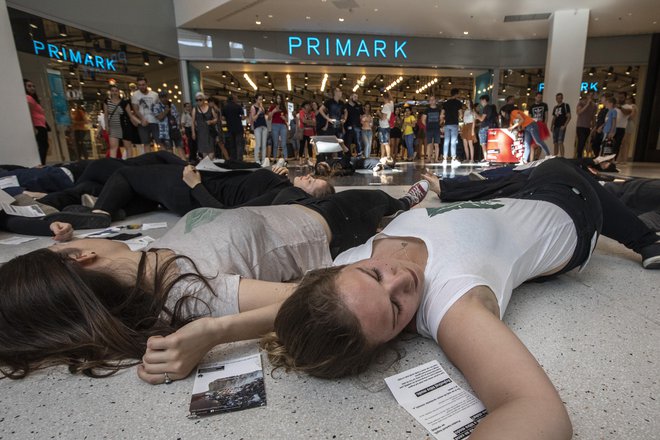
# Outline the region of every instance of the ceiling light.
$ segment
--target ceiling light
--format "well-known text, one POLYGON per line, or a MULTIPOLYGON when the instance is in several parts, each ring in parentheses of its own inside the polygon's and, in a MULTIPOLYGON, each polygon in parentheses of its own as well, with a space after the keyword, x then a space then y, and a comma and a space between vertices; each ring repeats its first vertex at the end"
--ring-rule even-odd
POLYGON ((162 85, 164 86, 162 87, 167 87, 167 83, 164 82, 162 85))
POLYGON ((304 17, 307 19, 305 20, 309 20, 312 18, 309 16, 304 17))
POLYGON ((521 77, 525 77, 526 73, 525 70, 522 70, 520 74, 521 77))
POLYGON ((272 14, 268 14, 268 18, 271 18, 272 20, 273 16, 272 14))
POLYGON ((592 67, 589 71, 589 76, 593 76, 594 75, 596 71, 594 67, 592 67))
POLYGON ((345 81, 347 80, 347 77, 345 73, 344 73, 342 77, 342 80, 345 81))
POLYGON ((68 35, 66 30, 66 26, 63 24, 58 24, 58 28, 59 36, 63 37, 67 37, 68 35))
POLYGON ((635 82, 634 82, 630 84, 630 87, 635 87, 636 83, 635 85, 635 82))
POLYGON ((243 75, 246 80, 255 91, 258 89, 257 85, 255 84, 248 74, 249 73, 244 73, 244 75, 243 75))
POLYGON ((210 69, 210 66, 208 65, 205 66, 206 69, 210 69))
POLYGON ((463 33, 464 35, 468 35, 470 33, 468 31, 464 31, 463 33))
POLYGON ((625 72, 627 74, 625 75, 630 75, 632 70, 632 66, 628 66, 625 72))
POLYGON ((142 53, 144 65, 147 66, 149 66, 149 56, 147 52, 145 51, 142 52, 142 53))
POLYGON ((33 21, 31 20, 29 24, 30 27, 34 29, 38 29, 38 25, 33 21))
POLYGON ((327 82, 328 78, 328 74, 326 72, 323 77, 320 90, 322 92, 324 92, 327 82))
POLYGON ((352 90, 354 92, 356 92, 358 90, 359 86, 359 84, 355 84, 355 85, 352 90))
POLYGON ((287 81, 287 87, 288 91, 292 91, 292 86, 291 75, 287 73, 286 77, 287 81))
POLYGON ((222 73, 222 78, 226 78, 226 73, 224 70, 222 73))
POLYGON ((341 22, 344 22, 344 18, 339 17, 341 18, 337 19, 341 22))
POLYGON ((381 82, 385 81, 384 80, 384 78, 382 74, 381 73, 379 80, 381 82))
POLYGON ((613 73, 613 67, 609 66, 611 67, 609 67, 607 72, 608 76, 611 76, 613 73))
POLYGON ((264 74, 264 78, 267 79, 268 79, 268 74, 266 71, 264 74))
POLYGON ((158 60, 158 64, 163 65, 161 64, 165 64, 164 63, 165 58, 163 56, 159 56, 158 60))
POLYGON ((258 20, 256 21, 255 22, 256 25, 261 25, 262 23, 262 22, 258 20))

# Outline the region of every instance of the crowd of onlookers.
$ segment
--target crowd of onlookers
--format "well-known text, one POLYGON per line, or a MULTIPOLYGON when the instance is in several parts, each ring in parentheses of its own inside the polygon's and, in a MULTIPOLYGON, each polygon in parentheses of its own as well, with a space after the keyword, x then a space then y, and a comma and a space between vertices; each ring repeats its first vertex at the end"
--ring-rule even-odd
MULTIPOLYGON (((535 158, 534 145, 542 148, 546 154, 565 156, 564 139, 568 124, 574 117, 569 104, 563 101, 562 93, 556 94, 556 104, 550 112, 541 92, 524 112, 515 105, 515 96, 508 96, 499 111, 487 95, 482 95, 476 104, 467 96, 461 96, 458 89, 451 90, 449 99, 440 103, 434 95, 421 103, 396 103, 387 91, 383 92, 382 104, 377 108, 359 102, 355 92, 345 100, 341 88, 335 88, 324 102, 304 101, 296 107, 279 93, 267 104, 264 94, 258 93, 245 107, 230 94, 224 102, 200 92, 196 94, 194 103, 185 103, 180 110, 171 101, 167 91, 156 92, 150 89, 146 77, 130 84, 128 93, 124 96, 116 84, 111 84, 98 121, 99 137, 107 147, 106 157, 130 157, 148 152, 153 148, 168 150, 193 163, 204 157, 244 160, 249 149, 253 149, 252 160, 266 166, 277 160, 281 165, 292 159, 310 165, 316 157, 312 142, 313 136, 328 135, 340 139, 344 153, 367 158, 373 155, 395 160, 421 159, 456 166, 464 161, 470 163, 485 161, 489 128, 515 129, 525 147, 522 162, 535 158), (554 147, 551 152, 544 140, 550 136, 554 147)), ((615 96, 604 92, 597 102, 593 92, 586 92, 575 106, 577 157, 583 157, 586 153, 619 155, 626 160, 637 109, 633 99, 621 91, 615 96)), ((25 86, 42 163, 47 153, 47 122, 32 83, 26 79, 25 86)), ((89 156, 83 144, 87 120, 83 107, 77 105, 72 111, 73 155, 80 159, 89 156)))

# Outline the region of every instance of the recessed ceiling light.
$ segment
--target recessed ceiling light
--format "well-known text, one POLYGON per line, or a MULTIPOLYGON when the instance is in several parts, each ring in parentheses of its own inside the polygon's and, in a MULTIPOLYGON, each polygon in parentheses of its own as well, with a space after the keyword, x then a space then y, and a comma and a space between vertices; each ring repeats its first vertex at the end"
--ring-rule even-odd
POLYGON ((261 25, 262 23, 262 22, 258 20, 256 21, 255 22, 256 25, 261 25))
POLYGON ((378 12, 380 10, 378 8, 374 8, 374 12, 378 12))
POLYGON ((438 34, 443 34, 443 31, 439 31, 438 34))
POLYGON ((632 16, 632 12, 628 12, 628 16, 632 16))
POLYGON ((470 33, 468 31, 464 31, 463 33, 464 35, 468 35, 470 33))
POLYGON ((344 18, 340 18, 338 19, 340 22, 344 22, 344 18))
POLYGON ((273 18, 273 15, 272 14, 268 14, 268 18, 273 18))
POLYGON ((210 69, 210 66, 208 65, 205 66, 206 69, 210 69))
POLYGON ((308 20, 309 20, 312 18, 309 16, 304 17, 308 20))
POLYGON ((596 17, 595 16, 594 21, 598 21, 599 19, 600 18, 596 17))

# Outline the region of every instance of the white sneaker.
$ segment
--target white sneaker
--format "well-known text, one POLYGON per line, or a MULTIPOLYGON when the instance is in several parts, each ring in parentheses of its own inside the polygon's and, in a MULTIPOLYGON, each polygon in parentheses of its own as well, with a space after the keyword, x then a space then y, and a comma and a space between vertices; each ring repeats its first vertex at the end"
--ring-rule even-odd
POLYGON ((448 162, 447 164, 447 159, 445 158, 444 157, 441 164, 443 167, 447 166, 448 162))
POLYGON ((451 167, 457 167, 461 166, 461 162, 455 158, 453 158, 451 162, 451 167))
POLYGON ((281 167, 286 167, 286 163, 284 159, 283 158, 279 158, 276 163, 276 166, 281 167))
POLYGON ((92 208, 94 207, 97 200, 97 197, 93 196, 89 194, 83 194, 81 197, 81 202, 82 206, 84 206, 88 208, 92 208))
POLYGON ((270 161, 268 157, 266 157, 263 161, 261 165, 264 168, 270 167, 271 166, 270 161))

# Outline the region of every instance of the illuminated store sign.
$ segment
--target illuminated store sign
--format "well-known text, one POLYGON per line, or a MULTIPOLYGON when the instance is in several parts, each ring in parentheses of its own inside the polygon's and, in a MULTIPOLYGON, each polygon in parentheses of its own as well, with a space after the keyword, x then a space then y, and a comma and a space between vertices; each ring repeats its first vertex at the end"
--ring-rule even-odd
POLYGON ((408 40, 399 41, 395 40, 389 44, 386 40, 377 38, 369 39, 330 37, 314 37, 288 36, 288 55, 302 54, 307 56, 349 58, 353 57, 407 59, 408 57, 405 51, 408 40))
MULTIPOLYGON (((598 92, 598 82, 582 82, 580 88, 580 92, 587 92, 589 91, 598 92)), ((544 82, 541 82, 538 86, 538 91, 541 92, 544 90, 544 82)))
POLYGON ((112 59, 80 51, 76 49, 63 47, 48 43, 44 43, 37 40, 33 40, 33 47, 35 55, 42 55, 47 56, 52 59, 66 61, 98 69, 109 71, 117 71, 115 65, 116 59, 112 59))

